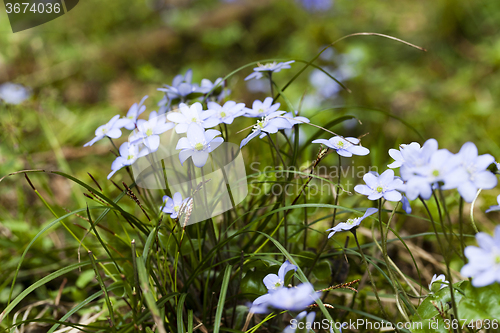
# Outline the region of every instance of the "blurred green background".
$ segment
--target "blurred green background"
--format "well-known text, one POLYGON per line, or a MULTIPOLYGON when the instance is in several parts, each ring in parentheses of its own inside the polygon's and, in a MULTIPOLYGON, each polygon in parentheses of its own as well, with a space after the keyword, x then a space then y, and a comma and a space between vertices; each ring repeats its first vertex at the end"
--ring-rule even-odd
MULTIPOLYGON (((297 60, 310 60, 325 46, 343 36, 359 32, 374 32, 393 36, 425 48, 424 52, 395 41, 375 36, 357 36, 339 42, 315 62, 341 77, 350 94, 309 67, 286 92, 294 107, 320 125, 340 115, 356 115, 363 124, 348 123, 334 129, 344 135, 358 136, 369 132, 362 142, 373 151, 370 156, 359 161, 383 168, 390 161, 387 150, 412 141, 424 142, 413 130, 388 114, 401 118, 416 129, 425 139, 434 137, 445 147, 455 153, 466 140, 476 142, 480 152, 500 157, 500 119, 497 115, 500 102, 500 2, 480 0, 388 1, 371 0, 359 1, 336 0, 328 10, 307 11, 300 1, 242 0, 238 1, 128 0, 110 1, 84 0, 64 16, 36 28, 12 34, 6 14, 0 4, 0 83, 9 81, 23 84, 33 90, 33 98, 19 106, 0 105, 0 176, 23 169, 61 170, 90 183, 89 172, 97 178, 105 190, 117 190, 105 179, 114 158, 106 139, 90 148, 81 147, 93 137, 95 129, 118 113, 124 115, 130 106, 148 94, 147 108, 152 111, 163 95, 155 90, 163 84, 170 84, 174 76, 192 67, 195 83, 206 77, 213 81, 250 62, 273 58, 298 61, 291 68, 274 75, 278 85, 284 85, 303 65, 297 60)), ((1 220, 0 255, 0 291, 18 260, 11 260, 33 236, 30 223, 43 224, 51 217, 20 174, 4 181, 0 185, 1 220)), ((42 193, 47 193, 49 202, 70 209, 86 206, 81 191, 60 177, 32 175, 32 180, 42 193)), ((252 66, 231 77, 228 83, 232 91, 231 99, 251 104, 254 99, 266 97, 267 87, 254 82, 248 86, 244 79, 251 71, 252 66)), ((54 233, 35 246, 47 249, 54 244, 63 249, 66 242, 54 233)), ((483 208, 494 203, 494 192, 482 197, 478 203, 483 208)), ((35 261, 30 263, 34 270, 51 271, 50 264, 41 268, 35 261)), ((491 227, 491 223, 482 213, 475 218, 491 227)), ((318 147, 313 147, 303 160, 312 159, 318 147)), ((127 175, 119 172, 114 180, 118 183, 127 175)), ((0 302, 5 302, 6 293, 0 293, 0 302)), ((60 254, 54 253, 54 263, 60 254)))

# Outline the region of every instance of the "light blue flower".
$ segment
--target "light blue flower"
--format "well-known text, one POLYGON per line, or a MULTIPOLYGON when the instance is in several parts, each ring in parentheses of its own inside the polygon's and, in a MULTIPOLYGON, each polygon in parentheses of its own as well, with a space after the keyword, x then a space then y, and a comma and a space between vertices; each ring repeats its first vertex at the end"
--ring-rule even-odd
POLYGON ((187 132, 187 137, 180 138, 177 144, 176 149, 181 151, 178 156, 182 165, 185 162, 187 158, 191 157, 195 166, 201 168, 206 164, 209 154, 219 146, 224 140, 220 137, 215 137, 221 134, 221 132, 216 130, 209 130, 205 131, 201 126, 195 123, 189 125, 187 132))
POLYGON ((204 111, 201 103, 197 102, 190 106, 180 103, 178 111, 173 111, 167 114, 167 119, 177 124, 175 126, 176 133, 186 133, 190 124, 195 123, 205 128, 210 128, 215 126, 219 124, 219 120, 213 116, 215 115, 215 111, 212 110, 204 111))
POLYGON ((446 279, 444 274, 440 274, 438 277, 436 274, 434 274, 429 285, 429 289, 431 292, 432 293, 436 292, 446 287, 449 283, 446 279), (436 282, 442 282, 438 285, 434 286, 435 281, 436 282))
POLYGON ((359 139, 353 137, 349 137, 343 138, 339 136, 335 136, 328 140, 322 139, 317 139, 312 141, 312 143, 320 143, 325 145, 331 149, 333 149, 341 156, 346 157, 350 157, 353 155, 361 155, 361 156, 369 154, 370 150, 366 148, 359 145, 359 139))
POLYGON ((438 142, 434 139, 428 139, 421 148, 420 145, 413 143, 406 146, 400 150, 401 154, 401 159, 395 161, 398 162, 402 162, 400 169, 400 174, 403 180, 406 181, 410 179, 415 174, 415 170, 428 165, 432 156, 438 149, 438 142))
POLYGON ((495 162, 494 157, 489 154, 486 154, 478 156, 478 151, 476 145, 471 142, 467 142, 462 146, 460 150, 456 155, 458 157, 460 166, 456 176, 443 186, 443 189, 457 188, 458 191, 464 200, 469 203, 473 201, 477 193, 478 189, 493 189, 497 184, 497 178, 491 171, 487 170, 489 165, 495 162))
POLYGON ((231 93, 231 90, 226 88, 225 86, 225 82, 222 78, 218 78, 212 83, 210 80, 206 79, 202 79, 201 84, 199 89, 198 89, 201 93, 206 94, 212 91, 209 97, 214 97, 216 101, 220 102, 231 93))
POLYGON ((272 73, 281 71, 281 69, 288 69, 292 67, 289 65, 295 62, 293 59, 292 61, 282 62, 277 63, 277 62, 268 63, 264 65, 259 64, 257 65, 259 66, 254 68, 254 73, 253 73, 249 75, 245 78, 245 81, 253 79, 259 79, 263 77, 263 73, 266 72, 272 73))
POLYGON ((253 303, 250 312, 255 313, 267 313, 272 309, 295 311, 301 311, 316 301, 321 296, 321 292, 316 292, 310 283, 302 283, 296 287, 286 288, 287 287, 280 288, 273 292, 264 295, 256 299, 253 303))
POLYGON ((126 117, 122 119, 128 120, 127 121, 123 127, 129 130, 131 130, 135 129, 138 116, 142 114, 146 109, 146 106, 143 105, 144 101, 149 97, 147 95, 143 97, 139 103, 134 103, 130 108, 127 113, 126 117))
POLYGON ((402 195, 402 197, 401 201, 403 210, 408 214, 411 214, 412 210, 412 209, 409 202, 408 198, 404 195, 402 195))
POLYGON ((16 84, 8 82, 0 85, 0 100, 7 104, 17 105, 21 103, 27 99, 31 96, 31 90, 19 84, 16 84))
POLYGON ((300 2, 305 9, 312 12, 320 12, 326 11, 331 8, 333 4, 333 0, 300 0, 300 2))
POLYGON ((118 156, 112 164, 111 167, 112 172, 106 177, 109 179, 119 170, 124 167, 132 165, 138 158, 145 156, 149 153, 148 149, 144 149, 140 150, 138 146, 129 142, 125 142, 120 146, 119 150, 120 156, 118 156))
POLYGON ((163 196, 163 207, 162 211, 167 214, 170 214, 170 217, 173 219, 177 218, 180 211, 182 207, 186 205, 188 203, 187 202, 192 198, 188 197, 183 200, 180 192, 176 192, 173 196, 173 199, 168 196, 163 196))
POLYGON ((465 250, 465 255, 469 262, 461 268, 461 275, 468 277, 472 277, 472 285, 475 287, 481 287, 496 283, 494 282, 500 283, 500 225, 495 227, 495 233, 493 237, 483 232, 476 233, 476 239, 479 247, 473 246, 467 246, 465 250))
MULTIPOLYGON (((406 194, 410 200, 414 200, 419 196, 425 200, 429 199, 432 194, 433 188, 440 182, 444 184, 443 189, 455 188, 455 184, 464 180, 466 175, 463 169, 458 168, 460 161, 459 157, 444 149, 434 151, 426 164, 411 168, 411 174, 407 173, 405 175, 409 178, 405 185, 406 194)), ((404 163, 402 167, 406 167, 404 163)))
POLYGON ((260 138, 262 138, 267 134, 273 134, 278 132, 278 130, 291 128, 292 126, 289 121, 281 116, 286 112, 283 111, 277 111, 272 113, 258 121, 256 125, 254 125, 252 133, 242 140, 240 147, 241 148, 247 144, 251 140, 256 137, 260 135, 260 138))
POLYGON ((125 119, 119 119, 120 115, 115 115, 109 122, 105 124, 98 127, 95 132, 95 138, 85 144, 84 143, 84 147, 91 146, 96 142, 102 139, 107 136, 114 139, 121 137, 122 133, 120 129, 129 121, 125 119))
POLYGON ((272 104, 273 100, 273 98, 271 97, 267 97, 264 101, 256 100, 252 103, 252 108, 245 108, 245 112, 244 116, 249 117, 263 117, 267 116, 272 113, 278 111, 279 107, 280 107, 280 103, 278 103, 272 104))
POLYGON ((165 132, 173 128, 174 124, 170 122, 166 122, 166 118, 165 115, 158 115, 155 111, 151 111, 150 115, 148 120, 141 119, 137 121, 137 131, 130 137, 129 141, 135 144, 139 143, 143 143, 151 152, 155 152, 158 148, 160 144, 160 135, 165 132))
POLYGON ((492 211, 500 211, 500 195, 497 196, 497 201, 498 205, 494 206, 489 206, 491 207, 484 212, 487 213, 488 213, 492 211))
POLYGON ((363 216, 361 217, 349 219, 345 222, 338 223, 337 225, 332 228, 326 230, 331 232, 328 236, 328 238, 331 238, 335 233, 343 231, 347 231, 352 229, 358 227, 363 220, 367 217, 377 212, 379 210, 376 208, 368 208, 363 216))
POLYGON ((244 109, 246 104, 242 103, 237 103, 233 101, 227 101, 222 107, 220 104, 213 102, 207 102, 208 111, 212 111, 215 113, 212 117, 217 118, 219 123, 232 124, 235 118, 241 116, 245 111, 244 109))
POLYGON ((405 161, 402 152, 405 148, 410 147, 409 149, 411 149, 415 151, 420 150, 420 144, 416 142, 413 142, 409 144, 401 144, 399 150, 393 149, 389 149, 389 154, 395 161, 388 165, 389 168, 397 168, 401 166, 405 161))
POLYGON ((310 329, 313 325, 316 313, 314 312, 306 313, 308 312, 304 311, 300 313, 295 317, 295 324, 296 325, 292 324, 288 326, 284 329, 283 333, 292 333, 296 332, 299 327, 299 332, 303 332, 307 333, 312 329, 310 329), (301 323, 301 328, 303 324, 304 329, 300 329, 298 324, 301 323))
POLYGON ((165 97, 157 104, 160 106, 167 106, 167 110, 172 102, 173 101, 184 102, 191 98, 197 97, 197 95, 201 95, 200 87, 196 84, 191 84, 192 78, 192 70, 190 69, 186 71, 185 75, 180 74, 173 78, 172 85, 164 85, 164 88, 158 88, 157 90, 165 92, 165 97))
POLYGON ((281 266, 278 272, 278 275, 274 274, 268 274, 263 280, 263 282, 268 290, 270 292, 274 291, 280 288, 284 287, 286 274, 291 270, 297 271, 297 266, 291 264, 287 259, 281 266))
POLYGON ((385 199, 389 201, 399 201, 402 199, 402 195, 396 190, 401 188, 403 184, 403 180, 394 177, 394 170, 388 169, 379 176, 377 176, 371 173, 366 173, 363 177, 364 182, 365 180, 366 185, 356 185, 354 188, 355 191, 363 195, 367 195, 369 200, 377 200, 383 197, 385 199))

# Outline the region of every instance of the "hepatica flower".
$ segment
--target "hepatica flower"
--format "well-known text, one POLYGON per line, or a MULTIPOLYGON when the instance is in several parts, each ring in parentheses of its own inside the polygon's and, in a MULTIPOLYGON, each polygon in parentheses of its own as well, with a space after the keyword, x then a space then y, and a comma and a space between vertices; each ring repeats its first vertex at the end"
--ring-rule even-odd
POLYGON ((254 301, 250 310, 253 313, 268 313, 271 308, 280 310, 297 311, 301 311, 316 301, 321 296, 321 292, 316 292, 310 283, 302 283, 296 287, 286 288, 287 287, 280 288, 273 292, 261 296, 254 301))
POLYGON ((96 142, 102 139, 107 136, 111 138, 116 139, 120 137, 122 133, 120 129, 128 122, 124 119, 119 119, 119 115, 115 115, 109 122, 105 124, 98 127, 95 132, 95 138, 90 141, 83 146, 92 146, 96 142))
POLYGON ((429 285, 429 289, 431 292, 432 293, 439 291, 441 289, 445 288, 449 283, 446 279, 444 274, 442 274, 438 276, 435 274, 434 274, 429 285), (435 282, 440 282, 442 283, 437 283, 434 285, 435 282))
POLYGON ((350 137, 343 138, 339 136, 335 136, 328 140, 322 139, 317 139, 312 141, 312 143, 320 143, 326 145, 328 148, 333 149, 341 156, 346 157, 350 157, 353 155, 361 155, 361 156, 369 154, 370 151, 366 148, 358 145, 360 141, 356 138, 350 137))
POLYGON ((143 105, 144 101, 149 97, 147 95, 142 98, 142 99, 139 103, 139 104, 135 103, 131 106, 127 113, 126 118, 122 118, 128 122, 124 122, 124 127, 129 130, 133 130, 136 126, 137 119, 139 115, 140 115, 146 110, 146 106, 143 105))
POLYGON ((284 287, 286 274, 290 271, 292 270, 296 271, 298 267, 292 264, 287 260, 281 265, 281 266, 278 272, 278 275, 274 274, 269 274, 264 278, 263 282, 268 290, 271 292, 283 287, 284 287))
POLYGON ((377 200, 383 197, 385 199, 389 201, 399 201, 402 199, 402 195, 396 190, 402 187, 403 183, 401 179, 394 177, 394 171, 390 169, 385 171, 378 177, 372 173, 368 173, 363 176, 363 180, 365 181, 366 185, 356 185, 353 189, 357 192, 364 195, 367 195, 369 200, 377 200))
POLYGON ((245 81, 253 79, 259 79, 263 77, 263 73, 269 73, 278 72, 282 70, 280 69, 288 69, 292 67, 289 65, 295 62, 293 59, 292 61, 282 62, 277 63, 277 62, 268 63, 264 65, 259 64, 257 65, 259 66, 254 68, 254 73, 253 73, 249 75, 245 78, 245 81))
POLYGON ((258 121, 256 125, 254 125, 252 133, 242 140, 240 147, 241 148, 247 144, 251 140, 256 137, 260 135, 260 138, 264 137, 267 134, 273 134, 282 129, 288 129, 292 127, 289 121, 284 118, 280 116, 286 112, 283 111, 278 111, 272 113, 258 121))
POLYGON ((300 116, 296 116, 293 112, 287 112, 289 113, 285 113, 282 117, 286 119, 291 125, 292 126, 297 125, 295 124, 309 123, 310 121, 308 118, 300 116))
POLYGON ((179 154, 179 158, 182 165, 189 157, 191 157, 195 166, 200 168, 205 165, 209 155, 209 153, 216 149, 224 140, 220 137, 215 137, 221 134, 218 130, 209 130, 205 131, 202 127, 195 123, 192 123, 187 130, 187 137, 180 138, 175 149, 182 151, 179 154))
POLYGON ((18 105, 27 99, 31 96, 31 91, 27 88, 19 84, 16 84, 8 82, 0 85, 0 100, 8 104, 18 105))
POLYGON ((145 156, 149 153, 148 149, 144 149, 140 151, 139 147, 135 144, 131 144, 130 142, 125 142, 119 147, 120 156, 116 158, 114 162, 112 163, 111 168, 112 172, 106 177, 109 179, 120 169, 126 166, 130 166, 139 158, 145 156))
POLYGON ((363 220, 367 217, 371 215, 372 215, 378 211, 378 209, 374 208, 368 208, 363 216, 357 218, 349 219, 345 222, 341 222, 332 228, 326 230, 331 231, 329 235, 328 234, 328 238, 331 238, 335 233, 343 231, 347 231, 352 229, 358 227, 363 220))
POLYGON ((217 119, 219 123, 232 124, 233 120, 237 117, 241 116, 245 111, 244 109, 246 104, 242 103, 237 103, 233 101, 228 101, 222 106, 217 103, 213 102, 207 102, 208 111, 213 111, 214 113, 213 117, 217 119))
POLYGON ((472 277, 472 285, 475 287, 482 287, 492 284, 496 282, 500 283, 500 226, 496 226, 494 236, 492 237, 486 233, 480 232, 476 234, 476 239, 479 247, 473 246, 467 246, 465 250, 465 255, 469 262, 461 268, 461 274, 466 277, 472 277))
POLYGON ((175 129, 177 133, 186 133, 190 124, 195 123, 205 128, 210 128, 215 126, 219 124, 218 119, 213 117, 215 111, 211 110, 207 111, 203 111, 201 103, 197 102, 189 106, 182 103, 179 106, 179 112, 171 112, 167 115, 167 119, 175 123, 175 129))
POLYGON ((246 113, 244 115, 247 117, 263 117, 267 116, 272 113, 278 111, 279 106, 280 108, 280 103, 278 103, 272 104, 273 100, 273 98, 271 97, 267 97, 264 101, 256 100, 252 103, 252 108, 245 108, 246 113))
POLYGON ((177 192, 173 195, 173 199, 168 196, 163 196, 163 207, 162 211, 167 214, 170 214, 170 217, 173 219, 177 218, 181 208, 190 200, 190 197, 183 199, 181 193, 177 192))
POLYGON ((457 187, 458 191, 465 201, 471 203, 474 199, 478 190, 479 189, 493 189, 497 184, 497 178, 491 171, 487 170, 489 165, 495 162, 494 157, 489 154, 486 154, 478 156, 478 150, 474 143, 468 142, 462 146, 460 150, 456 155, 459 159, 459 163, 461 171, 460 178, 455 178, 449 185, 445 183, 444 189, 457 187))
POLYGON ((165 132, 174 127, 174 124, 166 121, 165 115, 159 115, 154 111, 150 113, 149 120, 141 119, 137 121, 137 132, 130 137, 130 141, 136 144, 142 142, 152 153, 158 149, 160 142, 160 135, 165 132))
POLYGON ((491 207, 484 212, 487 213, 488 213, 492 211, 500 211, 500 195, 497 196, 497 201, 498 205, 494 206, 489 206, 491 207))
POLYGON ((462 197, 467 202, 472 202, 479 188, 490 189, 496 186, 497 180, 494 174, 487 169, 490 164, 494 163, 494 158, 488 154, 479 156, 476 146, 470 142, 465 143, 458 154, 453 154, 445 149, 438 150, 438 142, 434 139, 428 139, 421 148, 418 143, 412 143, 408 145, 401 145, 400 150, 390 149, 389 154, 396 160, 388 166, 392 168, 400 167, 401 178, 405 183, 405 191, 408 199, 413 200, 419 197, 423 199, 429 199, 434 189, 439 186, 443 189, 457 189, 462 197))
POLYGON ((164 88, 158 88, 157 90, 165 92, 165 97, 159 102, 159 106, 168 105, 175 100, 179 100, 180 102, 184 102, 188 99, 195 96, 189 96, 192 94, 200 93, 198 84, 191 84, 192 78, 192 70, 190 69, 183 75, 177 75, 173 80, 172 85, 164 85, 164 88))
POLYGON ((333 4, 333 0, 300 0, 301 3, 304 8, 309 11, 314 12, 325 11, 331 8, 333 4))

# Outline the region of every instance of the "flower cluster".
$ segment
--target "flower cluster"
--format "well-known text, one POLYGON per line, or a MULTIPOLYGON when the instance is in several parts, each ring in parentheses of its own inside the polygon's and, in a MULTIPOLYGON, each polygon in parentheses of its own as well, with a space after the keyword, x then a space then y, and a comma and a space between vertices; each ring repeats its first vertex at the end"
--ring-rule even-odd
POLYGON ((308 283, 303 283, 295 287, 285 287, 285 282, 286 274, 290 271, 296 271, 297 267, 286 260, 280 268, 278 274, 268 274, 263 281, 268 291, 268 293, 255 299, 250 309, 250 312, 255 313, 268 313, 273 309, 295 311, 301 311, 313 303, 320 297, 321 293, 315 291, 312 285, 308 283))
POLYGON ((497 185, 497 180, 494 174, 486 168, 495 161, 490 154, 478 155, 478 150, 474 143, 470 142, 465 143, 456 155, 445 149, 438 149, 438 142, 434 139, 428 139, 421 148, 416 142, 406 145, 401 145, 399 150, 392 149, 388 152, 395 161, 388 166, 392 168, 400 168, 400 175, 405 184, 400 189, 404 191, 410 201, 418 198, 427 199, 431 197, 433 190, 439 187, 443 189, 457 189, 464 200, 469 203, 473 201, 479 189, 491 189, 497 185))

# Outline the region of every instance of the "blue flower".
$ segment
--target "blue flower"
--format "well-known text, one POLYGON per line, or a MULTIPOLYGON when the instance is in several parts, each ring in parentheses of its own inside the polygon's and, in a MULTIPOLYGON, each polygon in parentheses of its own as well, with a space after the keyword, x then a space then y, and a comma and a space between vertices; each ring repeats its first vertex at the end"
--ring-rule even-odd
POLYGON ((314 321, 316 313, 314 312, 306 313, 308 312, 304 311, 300 313, 295 317, 295 324, 292 324, 288 326, 284 329, 283 333, 295 333, 298 327, 300 332, 304 332, 306 333, 310 331, 314 321), (302 326, 301 324, 300 326, 305 328, 305 330, 300 328, 299 327, 298 323, 304 321, 302 326))
POLYGON ((215 137, 221 134, 221 132, 214 130, 209 130, 205 131, 201 126, 195 123, 189 125, 187 132, 187 137, 180 138, 177 144, 176 149, 181 151, 178 156, 182 165, 185 162, 187 158, 191 157, 195 166, 200 168, 205 165, 209 155, 209 153, 216 149, 224 140, 220 137, 215 137))
POLYGON ((434 274, 429 285, 429 289, 431 292, 432 293, 439 291, 441 289, 445 288, 449 283, 446 279, 444 274, 442 274, 438 276, 435 274, 434 274), (432 285, 436 282, 441 282, 439 285, 439 287, 435 287, 432 285))
POLYGON ((482 232, 476 233, 476 239, 479 247, 471 246, 467 246, 465 250, 465 255, 470 263, 463 266, 461 270, 461 274, 466 277, 472 277, 472 285, 475 287, 482 287, 492 284, 496 282, 500 283, 500 226, 496 226, 494 237, 482 232))
POLYGON ((272 104, 273 100, 273 98, 272 97, 268 97, 262 102, 259 100, 255 100, 252 105, 252 108, 245 108, 246 114, 245 112, 244 116, 249 117, 263 117, 267 116, 272 113, 278 111, 279 106, 280 108, 280 103, 278 103, 272 104))
POLYGON ((179 106, 179 110, 170 112, 167 116, 167 119, 177 124, 175 126, 176 133, 186 133, 190 124, 195 123, 205 128, 210 128, 215 126, 219 124, 219 120, 212 116, 216 115, 214 110, 204 111, 201 103, 197 102, 189 106, 182 103, 179 106))
POLYGON ((402 197, 401 201, 403 210, 408 214, 411 214, 412 210, 412 209, 409 202, 408 198, 404 195, 402 195, 402 197))
POLYGON ((129 130, 131 130, 135 129, 138 116, 143 113, 146 109, 146 106, 143 105, 144 101, 149 97, 147 95, 142 98, 142 99, 139 103, 139 104, 135 103, 131 106, 127 113, 126 118, 122 118, 128 122, 124 122, 124 126, 123 127, 129 130))
POLYGON ((177 218, 181 208, 192 198, 188 197, 183 200, 180 192, 176 192, 173 196, 173 199, 168 196, 163 196, 163 201, 164 203, 162 211, 167 214, 170 214, 170 217, 173 219, 177 218))
POLYGON ((464 200, 469 203, 473 201, 477 193, 478 189, 493 189, 497 184, 497 178, 491 171, 487 170, 489 165, 495 162, 494 157, 489 154, 486 154, 478 156, 478 150, 474 143, 468 142, 462 146, 460 150, 456 155, 459 159, 460 170, 456 171, 461 173, 442 188, 444 189, 456 188, 464 200))
POLYGON ((21 103, 27 99, 31 96, 31 91, 27 88, 19 84, 16 84, 8 82, 0 85, 0 98, 4 103, 16 105, 21 103))
POLYGON ((116 139, 120 137, 122 133, 120 129, 129 121, 125 119, 119 119, 119 115, 115 115, 109 122, 105 124, 98 127, 95 132, 95 138, 90 141, 84 145, 84 147, 91 146, 96 142, 102 139, 107 136, 111 138, 116 139))
POLYGON ((289 65, 295 62, 293 59, 292 61, 282 62, 276 63, 278 62, 268 63, 264 65, 259 64, 257 65, 259 66, 254 68, 254 73, 253 73, 249 75, 245 78, 245 81, 253 79, 259 79, 263 77, 263 72, 271 72, 269 73, 278 72, 282 70, 280 69, 288 69, 292 67, 289 65))
POLYGON ((500 195, 497 196, 497 201, 498 205, 494 206, 489 206, 491 207, 484 212, 487 213, 488 213, 492 211, 500 211, 500 195))
POLYGON ((371 215, 372 215, 378 211, 378 209, 374 208, 368 208, 363 216, 357 218, 349 219, 345 222, 342 222, 338 224, 334 227, 326 230, 328 231, 332 231, 328 236, 328 238, 331 238, 334 234, 338 232, 350 230, 360 225, 361 221, 365 219, 367 217, 371 215))
POLYGON ((268 313, 272 308, 280 310, 297 311, 301 311, 316 301, 321 296, 321 292, 316 292, 310 283, 302 283, 296 287, 286 288, 280 288, 273 292, 264 295, 256 299, 253 303, 250 312, 255 313, 268 313))
POLYGON ((405 161, 402 152, 405 148, 410 147, 408 148, 414 151, 420 150, 420 144, 416 142, 413 142, 409 144, 401 144, 399 150, 393 149, 389 149, 389 154, 395 161, 387 166, 390 168, 397 168, 406 162, 405 161))
POLYGON ((379 176, 378 177, 372 173, 366 173, 363 177, 364 182, 365 180, 366 185, 356 185, 353 189, 357 192, 364 195, 367 195, 369 200, 377 200, 383 197, 385 199, 389 201, 399 201, 402 199, 402 195, 396 190, 401 188, 403 184, 402 180, 394 177, 394 170, 388 169, 379 176))
POLYGON ((241 148, 247 144, 251 140, 256 137, 260 135, 260 138, 263 138, 266 134, 273 134, 277 132, 282 129, 288 129, 292 127, 289 121, 280 116, 286 112, 282 111, 278 111, 272 113, 258 121, 256 125, 254 125, 252 133, 242 140, 240 147, 241 148))
POLYGON ((309 11, 314 11, 316 12, 325 11, 331 8, 333 4, 333 0, 300 0, 301 3, 304 8, 309 11))
POLYGON ((237 103, 233 101, 228 101, 222 106, 217 103, 213 102, 207 102, 208 111, 212 111, 215 113, 212 117, 217 118, 219 123, 231 124, 235 118, 241 116, 245 111, 244 109, 246 104, 242 103, 237 103))
POLYGON ((158 88, 157 90, 165 92, 165 97, 157 104, 160 106, 164 106, 166 105, 168 109, 172 101, 177 101, 184 102, 189 99, 196 95, 201 95, 200 87, 196 84, 191 84, 192 78, 192 70, 190 69, 183 75, 177 75, 173 80, 171 86, 167 85, 164 85, 165 88, 158 88))
POLYGON ((445 149, 441 149, 432 154, 427 164, 412 168, 410 177, 405 185, 406 190, 406 194, 410 200, 414 200, 419 196, 426 200, 429 199, 432 194, 433 188, 440 182, 444 183, 443 189, 455 188, 457 181, 462 182, 466 175, 463 169, 458 168, 460 161, 458 156, 453 154, 445 149))
POLYGON ((350 157, 353 155, 361 155, 361 156, 369 154, 370 151, 366 148, 359 145, 359 139, 353 137, 349 137, 343 138, 339 136, 335 136, 328 140, 322 139, 317 139, 312 141, 312 143, 320 143, 325 145, 330 148, 335 150, 341 156, 346 157, 350 157))
POLYGON ((109 179, 119 170, 124 167, 132 165, 138 158, 145 156, 149 153, 148 149, 143 149, 141 152, 137 144, 132 144, 129 142, 125 142, 119 147, 120 156, 118 156, 112 164, 111 167, 112 172, 106 177, 109 179))
POLYGON ((220 102, 231 93, 231 89, 225 89, 224 82, 223 78, 218 78, 212 83, 210 80, 206 79, 202 79, 200 87, 198 90, 204 94, 208 94, 211 90, 213 92, 209 95, 215 98, 218 102, 220 102))
POLYGON ((278 275, 274 274, 269 274, 264 278, 263 282, 268 290, 269 292, 274 291, 278 289, 284 287, 286 274, 291 270, 297 271, 297 266, 291 264, 287 259, 281 266, 278 272, 278 275))
POLYGON ((155 111, 151 111, 150 115, 148 120, 141 119, 137 121, 137 131, 130 137, 129 141, 135 144, 142 142, 152 153, 158 149, 160 142, 160 134, 161 134, 173 128, 174 124, 166 121, 165 115, 158 115, 155 111))

